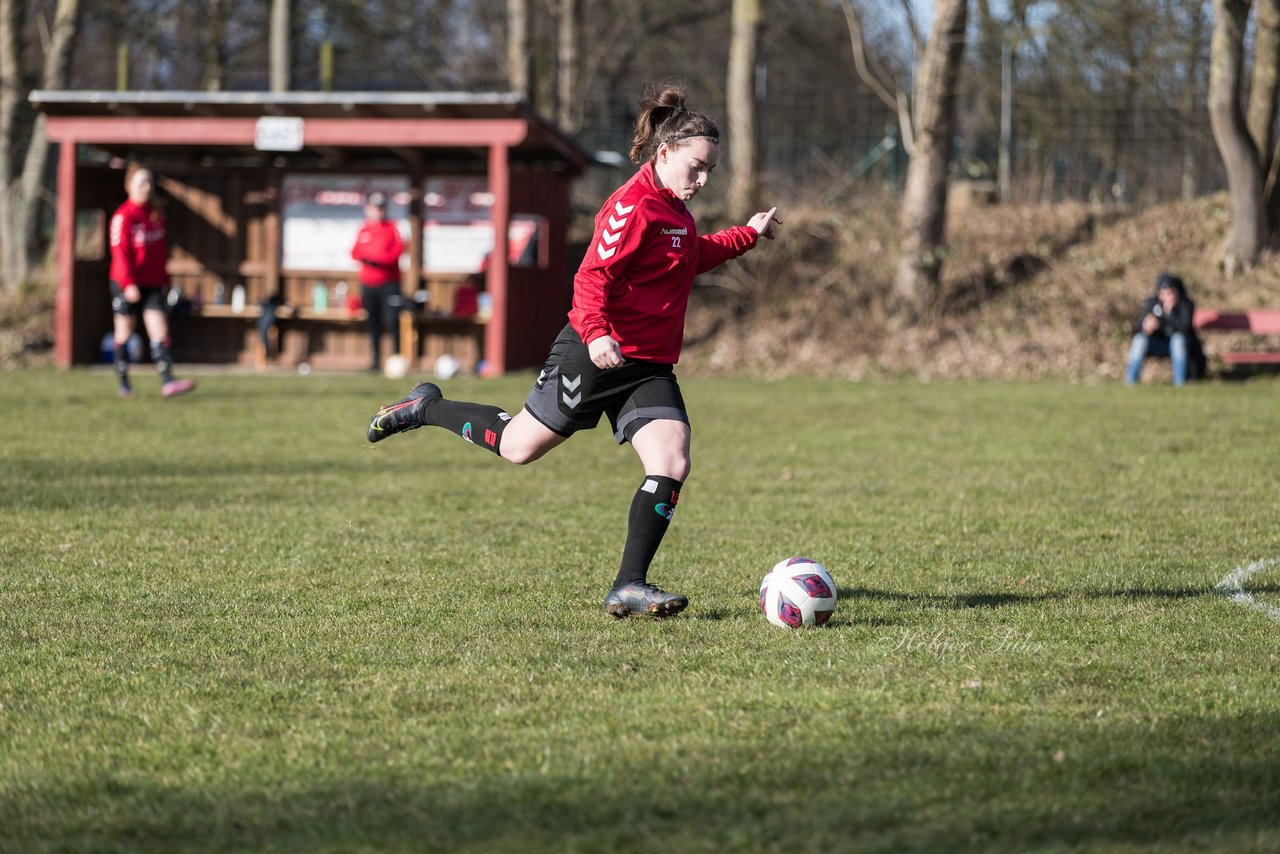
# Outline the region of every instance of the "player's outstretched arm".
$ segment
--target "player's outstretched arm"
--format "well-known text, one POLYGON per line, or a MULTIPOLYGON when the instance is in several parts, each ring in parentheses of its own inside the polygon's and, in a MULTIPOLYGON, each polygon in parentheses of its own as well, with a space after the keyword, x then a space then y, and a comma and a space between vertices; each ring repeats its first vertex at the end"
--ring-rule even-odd
POLYGON ((699 235, 699 252, 696 270, 698 274, 704 273, 718 266, 728 260, 742 255, 756 245, 760 237, 774 239, 781 221, 777 216, 776 206, 767 211, 755 214, 745 226, 736 226, 708 235, 699 235))

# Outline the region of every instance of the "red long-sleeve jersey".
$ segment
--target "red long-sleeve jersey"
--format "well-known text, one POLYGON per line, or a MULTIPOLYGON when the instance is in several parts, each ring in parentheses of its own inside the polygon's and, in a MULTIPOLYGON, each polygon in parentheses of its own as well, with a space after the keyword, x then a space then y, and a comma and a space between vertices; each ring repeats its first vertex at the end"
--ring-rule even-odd
POLYGON ((597 215, 592 242, 575 277, 570 323, 586 343, 607 334, 618 341, 623 357, 675 365, 682 349, 685 315, 694 277, 750 250, 759 238, 755 229, 740 225, 710 235, 698 236, 693 216, 671 190, 657 187, 652 163, 645 163, 637 173, 610 196, 597 215))
POLYGON ((399 260, 404 248, 397 226, 392 221, 367 221, 361 226, 350 256, 360 263, 359 278, 364 287, 378 287, 392 282, 399 283, 401 276, 399 260))
POLYGON ((109 278, 121 286, 135 285, 141 288, 159 288, 168 284, 166 265, 168 254, 166 224, 163 215, 148 204, 138 205, 127 199, 113 214, 109 227, 109 242, 111 258, 109 278))

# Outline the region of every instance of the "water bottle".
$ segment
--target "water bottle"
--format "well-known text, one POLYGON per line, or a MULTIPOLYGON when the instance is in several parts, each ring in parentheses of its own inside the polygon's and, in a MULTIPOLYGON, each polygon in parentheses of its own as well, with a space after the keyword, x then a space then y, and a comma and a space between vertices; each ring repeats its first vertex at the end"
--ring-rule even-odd
POLYGON ((238 284, 233 287, 231 306, 233 312, 238 314, 244 311, 246 298, 245 289, 242 284, 238 284))
POLYGON ((327 310, 328 306, 328 291, 323 282, 317 281, 313 287, 312 302, 314 310, 322 312, 327 310))

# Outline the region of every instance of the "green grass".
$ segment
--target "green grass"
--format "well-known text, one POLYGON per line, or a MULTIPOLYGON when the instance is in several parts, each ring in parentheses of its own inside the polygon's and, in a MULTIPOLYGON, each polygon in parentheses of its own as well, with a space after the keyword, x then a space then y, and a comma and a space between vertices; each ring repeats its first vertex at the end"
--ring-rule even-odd
MULTIPOLYGON (((602 429, 579 437, 536 465, 518 469, 431 428, 370 447, 362 437, 368 415, 407 384, 360 376, 204 376, 196 395, 162 402, 153 378, 140 374, 138 399, 118 400, 105 373, 28 371, 0 378, 0 851, 350 850, 527 851, 1276 850, 1280 845, 1280 712, 1275 705, 1280 624, 1217 594, 1214 584, 1238 565, 1280 556, 1275 513, 1280 402, 1272 382, 1165 386, 685 381, 694 427, 694 472, 651 577, 691 596, 691 609, 674 620, 612 622, 600 606, 621 550, 625 513, 641 469, 602 429), (791 633, 767 625, 756 610, 756 586, 769 565, 797 553, 824 561, 842 589, 831 627, 791 633)), ((452 381, 446 393, 519 407, 531 378, 452 381)), ((1275 570, 1251 581, 1258 602, 1280 604, 1275 570)))

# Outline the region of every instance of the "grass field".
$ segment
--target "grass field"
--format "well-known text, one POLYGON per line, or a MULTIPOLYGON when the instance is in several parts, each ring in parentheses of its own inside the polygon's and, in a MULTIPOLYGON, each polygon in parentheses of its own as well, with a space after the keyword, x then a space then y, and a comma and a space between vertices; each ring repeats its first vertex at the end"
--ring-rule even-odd
MULTIPOLYGON (((579 437, 533 467, 516 468, 435 429, 367 445, 367 416, 409 384, 364 376, 203 376, 196 395, 162 402, 154 378, 139 372, 139 398, 118 400, 106 373, 23 371, 0 378, 0 851, 349 850, 492 851, 1280 850, 1279 568, 1248 580, 1257 608, 1241 607, 1214 588, 1237 567, 1280 557, 1279 397, 1274 382, 1167 386, 685 381, 694 424, 694 472, 650 577, 691 597, 691 609, 671 621, 611 621, 600 607, 621 550, 625 510, 642 472, 602 429, 579 437), (798 553, 824 561, 841 587, 841 605, 828 629, 790 632, 768 626, 756 610, 757 583, 774 561, 798 553)), ((449 382, 445 393, 519 407, 530 377, 449 382)))

